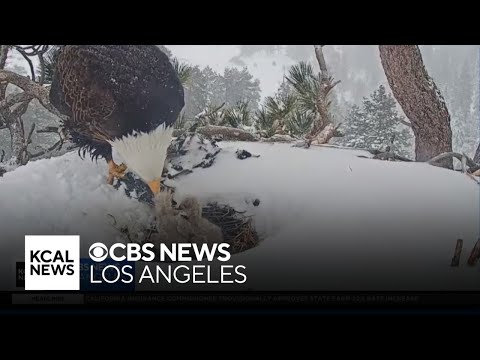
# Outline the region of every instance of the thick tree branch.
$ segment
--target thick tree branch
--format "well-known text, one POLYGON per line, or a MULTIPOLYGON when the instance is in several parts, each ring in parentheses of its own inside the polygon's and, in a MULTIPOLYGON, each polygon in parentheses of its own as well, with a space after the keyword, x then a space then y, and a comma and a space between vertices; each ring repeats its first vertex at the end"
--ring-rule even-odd
POLYGON ((23 76, 11 71, 5 70, 0 70, 0 82, 5 83, 9 83, 17 86, 26 92, 31 94, 41 102, 44 103, 49 103, 48 94, 48 89, 23 76))
POLYGON ((305 137, 305 147, 309 147, 315 141, 320 144, 323 143, 328 142, 337 130, 333 124, 332 118, 329 107, 330 101, 328 100, 330 91, 340 82, 338 81, 333 82, 333 78, 329 75, 325 59, 323 53, 323 45, 314 45, 315 52, 318 64, 319 64, 320 70, 319 80, 320 84, 316 100, 316 106, 318 113, 311 130, 305 137))
POLYGON ((10 95, 5 99, 1 101, 0 102, 0 108, 7 107, 9 108, 13 106, 18 103, 33 99, 33 95, 30 94, 25 92, 20 92, 22 93, 18 93, 11 95, 10 95))
POLYGON ((329 78, 328 70, 327 68, 325 59, 323 54, 322 45, 314 45, 316 58, 319 65, 320 69, 321 80, 325 80, 329 78))
POLYGON ((62 114, 50 103, 49 98, 49 89, 25 77, 8 70, 0 70, 0 83, 9 83, 17 86, 23 90, 28 94, 32 96, 38 100, 46 109, 60 118, 65 120, 67 118, 62 114))
POLYGON ((235 128, 220 126, 208 125, 201 127, 197 128, 196 132, 200 134, 208 137, 212 137, 221 136, 225 140, 250 141, 255 141, 257 140, 254 135, 244 130, 235 128))

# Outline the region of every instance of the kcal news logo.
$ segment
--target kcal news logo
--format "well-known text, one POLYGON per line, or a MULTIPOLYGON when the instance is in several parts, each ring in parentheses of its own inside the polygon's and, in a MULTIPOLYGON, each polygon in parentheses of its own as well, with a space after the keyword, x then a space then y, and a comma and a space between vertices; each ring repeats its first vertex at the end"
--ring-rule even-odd
POLYGON ((25 290, 80 290, 80 241, 79 236, 52 235, 44 236, 37 235, 33 236, 25 236, 25 290))

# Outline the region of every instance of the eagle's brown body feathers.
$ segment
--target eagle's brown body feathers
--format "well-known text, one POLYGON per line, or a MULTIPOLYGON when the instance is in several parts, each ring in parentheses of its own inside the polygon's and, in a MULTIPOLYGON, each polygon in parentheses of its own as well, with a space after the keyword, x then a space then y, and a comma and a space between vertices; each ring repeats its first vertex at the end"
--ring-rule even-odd
POLYGON ((172 126, 184 105, 184 95, 183 88, 177 75, 167 56, 157 46, 137 45, 68 45, 61 48, 58 54, 50 95, 51 102, 59 111, 68 116, 65 126, 71 135, 73 142, 77 143, 84 152, 88 151, 94 159, 100 156, 108 160, 112 158, 110 141, 137 132, 150 132, 162 124, 172 126))

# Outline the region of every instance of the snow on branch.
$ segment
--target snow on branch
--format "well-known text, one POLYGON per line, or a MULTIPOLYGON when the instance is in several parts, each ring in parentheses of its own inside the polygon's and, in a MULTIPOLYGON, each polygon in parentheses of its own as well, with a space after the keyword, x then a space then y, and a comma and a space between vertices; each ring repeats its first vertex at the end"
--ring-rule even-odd
POLYGON ((225 140, 250 141, 255 141, 257 140, 253 134, 249 132, 242 129, 222 126, 207 125, 202 127, 197 128, 196 132, 200 134, 208 137, 212 137, 221 136, 225 140))

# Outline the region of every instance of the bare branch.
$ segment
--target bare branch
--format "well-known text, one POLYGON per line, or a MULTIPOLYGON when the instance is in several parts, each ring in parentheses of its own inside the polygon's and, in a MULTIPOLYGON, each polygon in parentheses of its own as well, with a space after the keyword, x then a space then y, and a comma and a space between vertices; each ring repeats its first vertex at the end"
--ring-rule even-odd
POLYGON ((0 163, 4 161, 5 156, 5 152, 2 148, 0 158, 0 163))
POLYGON ((59 133, 59 127, 55 127, 49 126, 48 127, 41 129, 39 129, 38 128, 37 133, 59 133))
POLYGON ((324 47, 321 45, 314 45, 316 58, 320 68, 321 79, 324 80, 328 79, 329 75, 328 76, 328 71, 322 49, 324 47))
POLYGON ((468 263, 469 266, 473 266, 476 265, 476 264, 480 258, 480 239, 478 239, 474 247, 471 252, 470 256, 467 263, 468 263))
POLYGON ((326 85, 326 90, 325 90, 327 94, 337 85, 342 82, 339 80, 336 81, 330 84, 326 85))
POLYGON ((17 93, 9 96, 5 99, 1 101, 0 102, 0 108, 4 107, 8 107, 9 108, 14 105, 25 101, 30 100, 34 97, 30 94, 25 92, 20 92, 22 93, 17 93))
POLYGON ((34 154, 30 154, 29 158, 33 160, 34 159, 44 155, 47 153, 61 148, 63 144, 63 140, 61 138, 60 140, 56 142, 56 143, 48 148, 34 154))
POLYGON ((411 123, 406 121, 402 119, 398 120, 403 124, 406 125, 406 126, 411 128, 412 126, 412 124, 411 123))
POLYGON ((19 105, 11 112, 11 116, 15 119, 20 117, 27 111, 29 104, 32 99, 31 97, 30 99, 23 102, 19 105))
POLYGON ((40 75, 39 84, 42 85, 44 84, 45 80, 45 61, 43 55, 44 54, 39 54, 38 57, 40 65, 40 75))
POLYGON ((463 241, 462 239, 458 239, 456 245, 454 256, 452 259, 451 264, 452 267, 457 267, 459 266, 460 258, 462 250, 463 245, 463 241))
POLYGON ((60 118, 64 120, 68 118, 59 112, 49 101, 49 89, 32 81, 25 77, 10 71, 6 70, 0 70, 0 82, 5 82, 10 83, 19 87, 23 90, 37 99, 46 109, 60 118))
POLYGON ((29 132, 26 142, 27 145, 32 143, 32 140, 31 139, 36 126, 36 125, 37 124, 33 123, 29 132))
POLYGON ((222 108, 225 106, 225 102, 223 103, 218 107, 208 114, 206 115, 208 116, 213 114, 217 112, 222 108))
POLYGON ((31 80, 34 81, 35 81, 35 70, 33 64, 31 60, 27 54, 22 48, 22 47, 17 45, 15 48, 22 56, 27 62, 30 68, 31 74, 31 80))
POLYGON ((54 132, 58 134, 59 136, 59 140, 55 144, 48 148, 34 154, 29 154, 29 159, 34 159, 44 155, 49 152, 51 152, 55 150, 61 150, 67 138, 64 128, 48 127, 44 129, 37 130, 37 133, 41 132, 45 133, 50 132, 54 132))
POLYGON ((463 155, 458 153, 452 152, 447 152, 438 155, 431 159, 427 161, 427 163, 432 164, 448 158, 452 158, 454 157, 458 159, 460 162, 464 158, 468 167, 473 167, 477 165, 475 162, 464 154, 463 155))
POLYGON ((217 112, 222 108, 225 106, 225 102, 218 107, 214 109, 208 113, 205 112, 205 110, 195 116, 195 119, 202 119, 212 115, 217 112))
POLYGON ((22 51, 28 56, 35 56, 42 55, 49 49, 49 45, 29 45, 23 46, 19 45, 15 45, 15 47, 18 51, 19 49, 22 51))

